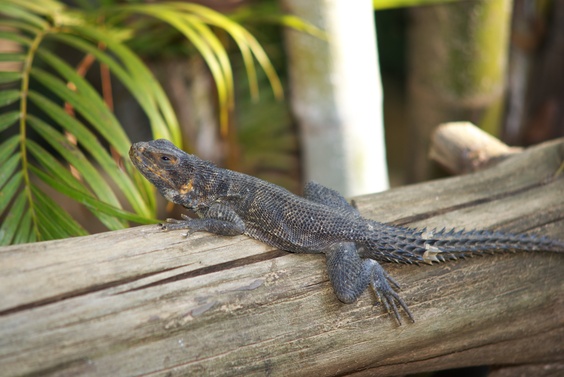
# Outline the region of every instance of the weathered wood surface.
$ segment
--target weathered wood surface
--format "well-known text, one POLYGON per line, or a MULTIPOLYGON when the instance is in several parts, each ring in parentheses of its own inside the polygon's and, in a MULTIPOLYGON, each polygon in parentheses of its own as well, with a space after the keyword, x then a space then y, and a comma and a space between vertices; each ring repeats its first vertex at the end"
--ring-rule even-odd
MULTIPOLYGON (((161 233, 155 225, 72 239, 0 248, 0 365, 2 375, 206 375, 343 376, 392 375, 472 365, 556 362, 564 359, 564 255, 544 253, 497 255, 431 266, 384 265, 403 287, 401 292, 417 320, 399 327, 377 307, 373 307, 374 295, 367 291, 356 304, 342 305, 331 292, 322 256, 284 253, 243 236, 231 238, 198 233, 186 240, 177 232, 161 233)), ((376 195, 357 198, 358 207, 367 217, 414 227, 454 227, 503 229, 518 232, 535 232, 564 239, 564 141, 559 141, 530 149, 480 173, 401 188, 376 195)))
POLYGON ((436 161, 448 171, 454 174, 463 174, 483 169, 496 163, 514 154, 522 152, 522 148, 518 147, 509 147, 498 139, 492 136, 469 122, 451 122, 439 125, 435 130, 433 134, 429 156, 432 160, 436 161))

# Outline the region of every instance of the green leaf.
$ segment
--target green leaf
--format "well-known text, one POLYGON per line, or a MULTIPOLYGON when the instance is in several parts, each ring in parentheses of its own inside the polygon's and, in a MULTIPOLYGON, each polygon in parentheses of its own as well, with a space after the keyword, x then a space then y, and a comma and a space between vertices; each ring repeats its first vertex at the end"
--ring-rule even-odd
POLYGON ((461 0, 373 0, 373 7, 375 10, 379 10, 395 8, 404 7, 423 6, 435 4, 446 3, 457 1, 461 0))
POLYGON ((7 161, 3 164, 1 169, 0 170, 0 186, 2 182, 6 182, 14 173, 20 162, 21 158, 21 154, 18 152, 9 157, 7 161))
POLYGON ((22 217, 18 228, 15 234, 15 236, 12 242, 14 244, 18 244, 34 242, 36 241, 36 237, 34 232, 33 232, 31 211, 25 211, 22 217))
POLYGON ((55 202, 35 185, 31 186, 33 196, 35 197, 38 207, 36 211, 38 220, 38 226, 42 235, 43 240, 63 238, 73 236, 79 236, 88 234, 74 219, 55 202), (56 218, 56 222, 52 220, 56 218))
POLYGON ((5 91, 0 91, 0 106, 6 106, 11 104, 15 102, 20 99, 20 92, 17 90, 3 90, 5 91))
POLYGON ((115 162, 100 143, 94 134, 90 131, 80 122, 66 113, 63 109, 45 97, 35 92, 30 92, 29 97, 32 102, 40 108, 53 119, 58 121, 58 124, 76 137, 79 143, 95 160, 119 187, 134 210, 141 215, 148 217, 154 212, 154 205, 149 207, 146 200, 144 200, 138 186, 132 181, 130 177, 122 172, 115 162))
POLYGON ((70 90, 64 81, 53 75, 37 68, 32 68, 31 73, 31 77, 35 78, 64 101, 69 103, 109 141, 121 154, 125 154, 128 149, 129 141, 118 121, 103 102, 100 97, 83 78, 70 74, 72 70, 67 66, 70 69, 61 71, 73 76, 71 82, 77 86, 77 91, 70 90))
MULTIPOLYGON (((79 38, 69 35, 56 35, 55 38, 93 55, 110 69, 128 89, 140 104, 150 121, 155 138, 166 138, 180 146, 181 140, 177 121, 171 106, 159 84, 155 80, 152 74, 134 54, 124 45, 99 30, 82 25, 74 27, 75 31, 89 38, 103 42, 111 53, 115 54, 118 58, 119 62, 106 53, 79 38), (161 111, 167 116, 166 121, 162 118, 161 111)), ((115 148, 122 153, 122 149, 115 148)))
POLYGON ((9 180, 1 182, 6 184, 1 187, 0 196, 0 213, 3 213, 4 211, 17 193, 18 188, 19 188, 23 181, 23 174, 20 172, 15 173, 9 180))
POLYGON ((0 71, 0 84, 3 84, 18 81, 22 78, 22 76, 21 72, 17 72, 3 71, 5 72, 0 71))
POLYGON ((72 90, 67 87, 67 83, 52 75, 42 70, 36 69, 31 71, 32 77, 36 78, 45 84, 56 85, 56 87, 48 87, 66 101, 75 106, 77 111, 81 112, 104 137, 112 146, 122 154, 125 154, 129 148, 130 142, 122 127, 96 90, 69 65, 55 55, 45 50, 43 50, 37 53, 41 58, 53 68, 68 82, 72 82, 77 90, 72 90), (74 104, 68 99, 76 101, 74 104))
MULTIPOLYGON (((224 135, 227 135, 228 120, 228 116, 234 105, 234 88, 232 68, 226 51, 219 40, 207 25, 201 22, 197 17, 186 15, 185 20, 192 25, 193 29, 199 34, 201 40, 209 46, 212 55, 214 55, 220 70, 222 71, 222 76, 223 82, 220 86, 225 86, 225 90, 226 94, 223 102, 220 102, 220 124, 224 135)), ((200 51, 204 57, 209 54, 206 50, 205 54, 200 51)), ((218 93, 219 100, 221 100, 221 98, 218 93)), ((207 59, 211 58, 209 55, 207 59)))
POLYGON ((71 165, 80 173, 83 178, 89 185, 98 197, 119 206, 119 202, 112 191, 103 178, 81 151, 74 144, 70 143, 67 139, 48 124, 39 119, 31 115, 29 117, 29 124, 71 165))
POLYGON ((27 148, 33 157, 37 159, 37 160, 46 172, 56 179, 61 181, 66 185, 87 195, 92 195, 86 186, 80 181, 76 179, 69 170, 65 167, 47 151, 38 144, 29 139, 27 143, 27 148))
MULTIPOLYGON (((10 31, 6 31, 0 30, 0 39, 5 39, 9 41, 15 42, 24 46, 29 46, 33 41, 27 37, 23 35, 10 31)), ((30 31, 39 32, 35 29, 26 24, 19 22, 10 22, 3 20, 0 24, 1 25, 8 28, 13 27, 20 29, 29 29, 30 31)))
POLYGON ((0 84, 22 82, 19 90, 0 89, 0 106, 8 106, 20 101, 20 109, 0 112, 0 132, 9 129, 20 130, 20 134, 0 141, 0 214, 3 219, 0 229, 1 244, 17 243, 85 234, 84 229, 43 191, 41 187, 30 183, 31 174, 90 209, 110 229, 124 228, 127 219, 141 223, 154 222, 146 218, 154 211, 148 206, 155 200, 144 201, 146 183, 136 186, 137 172, 133 178, 124 173, 88 127, 92 127, 125 157, 131 144, 122 127, 96 90, 75 69, 48 49, 53 49, 53 43, 45 43, 45 39, 64 33, 88 47, 85 52, 94 51, 123 73, 133 93, 144 101, 142 105, 151 115, 153 123, 162 128, 162 135, 170 139, 174 136, 178 145, 180 136, 176 119, 164 92, 140 59, 123 45, 125 30, 105 30, 96 24, 89 24, 81 13, 69 12, 61 2, 49 0, 1 0, 2 27, 0 39, 16 42, 24 52, 0 52, 0 62, 21 62, 21 71, 0 71, 0 84), (144 217, 120 209, 121 204, 105 178, 82 152, 86 150, 123 191, 134 209, 148 216, 144 217), (30 126, 56 151, 57 157, 36 143, 25 138, 30 126), (84 181, 77 180, 65 165, 57 160, 59 155, 76 168, 84 181), (61 102, 69 103, 87 126, 62 109, 61 102), (78 147, 67 140, 59 130, 59 125, 77 137, 78 147), (48 94, 41 95, 33 89, 34 82, 39 82, 48 94), (35 114, 37 107, 41 113, 41 119, 35 114), (99 45, 112 46, 99 50, 99 45), (52 118, 46 122, 43 114, 52 118), (90 38, 97 35, 104 38, 90 38))
POLYGON ((10 111, 0 115, 0 132, 6 129, 11 126, 17 121, 18 121, 20 117, 20 113, 17 111, 10 111))
MULTIPOLYGON (((81 182, 76 180, 68 170, 66 169, 45 151, 42 147, 35 143, 29 142, 28 147, 33 156, 37 159, 49 174, 33 166, 29 168, 41 179, 56 190, 65 195, 83 204, 88 203, 87 206, 92 212, 96 216, 102 221, 100 217, 101 212, 99 210, 101 201, 95 198, 81 182)), ((116 216, 121 218, 122 214, 128 212, 121 212, 112 206, 111 213, 103 212, 104 215, 116 216)), ((131 215, 138 223, 142 219, 146 219, 142 222, 147 223, 147 217, 137 217, 128 213, 128 220, 131 220, 131 215)))
POLYGON ((0 53, 0 61, 3 62, 23 62, 25 59, 25 54, 12 52, 4 52, 0 53))
POLYGON ((118 217, 122 219, 144 224, 157 223, 158 221, 151 218, 146 218, 110 205, 95 198, 83 195, 83 193, 70 187, 66 186, 61 182, 49 176, 40 170, 32 167, 34 173, 42 180, 58 191, 81 203, 88 207, 93 211, 98 211, 110 215, 118 217))
MULTIPOLYGON (((34 35, 41 33, 41 29, 27 23, 23 22, 13 19, 3 19, 1 24, 7 28, 11 28, 15 29, 19 31, 26 31, 34 35)), ((0 31, 0 39, 4 39, 13 41, 22 44, 20 45, 28 46, 32 44, 32 40, 19 34, 11 32, 4 32, 0 31)))
POLYGON ((204 22, 223 29, 232 37, 238 46, 241 52, 247 73, 251 94, 255 100, 258 95, 258 89, 256 72, 251 51, 245 40, 244 29, 242 26, 234 22, 227 17, 209 8, 196 4, 184 4, 180 3, 176 5, 179 9, 193 13, 197 15, 191 17, 194 23, 199 18, 200 22, 204 22))
POLYGON ((14 237, 20 224, 20 220, 24 211, 26 200, 25 192, 20 192, 16 197, 12 205, 10 211, 6 212, 6 216, 0 226, 0 246, 5 245, 11 244, 14 237))
MULTIPOLYGON (((283 98, 283 89, 279 78, 266 54, 261 46, 251 33, 247 29, 220 13, 199 4, 179 3, 177 6, 181 9, 197 14, 202 20, 202 21, 223 29, 230 35, 237 44, 241 52, 249 80, 251 93, 255 98, 258 94, 258 88, 253 60, 251 53, 253 54, 266 74, 276 98, 280 99, 283 98)), ((320 31, 312 26, 309 30, 320 31)), ((301 26, 310 25, 302 21, 301 26)), ((299 24, 296 20, 295 24, 299 24)))
MULTIPOLYGON (((50 126, 36 117, 30 115, 28 118, 31 126, 71 165, 77 169, 81 176, 88 184, 97 197, 117 207, 122 207, 111 188, 95 168, 75 145, 71 143, 61 134, 56 131, 50 126)), ((106 216, 101 216, 100 219, 108 228, 113 230, 125 228, 126 224, 114 218, 106 216)))
POLYGON ((269 81, 272 88, 274 94, 277 99, 283 99, 283 88, 279 78, 267 55, 258 42, 246 29, 243 29, 242 32, 250 48, 261 67, 265 73, 269 81))
POLYGON ((14 4, 21 7, 26 9, 34 13, 43 15, 47 16, 51 16, 54 14, 63 12, 64 8, 63 4, 57 1, 47 0, 42 0, 39 2, 36 0, 3 0, 3 1, 14 4))
POLYGON ((291 14, 283 14, 285 15, 276 16, 272 17, 273 21, 279 23, 284 26, 291 28, 295 30, 309 34, 313 36, 322 40, 327 40, 327 33, 311 24, 296 16, 291 14))
POLYGON ((5 2, 0 9, 0 13, 13 18, 24 21, 34 26, 43 30, 48 29, 49 25, 45 20, 26 9, 19 6, 19 2, 15 3, 9 4, 10 0, 2 0, 5 2))
POLYGON ((213 49, 195 27, 193 22, 182 14, 169 7, 168 4, 145 4, 137 5, 127 6, 126 10, 144 14, 148 16, 157 18, 168 23, 184 35, 194 46, 199 52, 207 63, 216 84, 218 99, 222 105, 220 115, 220 123, 226 126, 227 120, 228 108, 233 101, 232 82, 229 81, 229 77, 224 74, 232 69, 222 66, 225 60, 216 55, 213 49))
MULTIPOLYGON (((0 144, 0 166, 4 165, 6 160, 13 154, 16 149, 17 148, 19 139, 17 135, 15 135, 6 140, 0 144)), ((0 180, 0 186, 1 184, 2 180, 1 182, 0 180)))

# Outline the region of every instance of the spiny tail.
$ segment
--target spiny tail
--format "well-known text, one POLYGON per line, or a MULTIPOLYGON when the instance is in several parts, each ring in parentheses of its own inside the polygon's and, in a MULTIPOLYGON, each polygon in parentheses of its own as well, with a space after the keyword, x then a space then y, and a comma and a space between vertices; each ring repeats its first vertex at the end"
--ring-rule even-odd
POLYGON ((371 221, 370 224, 373 228, 372 235, 364 244, 365 250, 361 253, 366 257, 377 260, 404 263, 426 263, 439 262, 498 252, 533 251, 564 252, 564 242, 546 237, 527 234, 515 234, 503 232, 483 230, 458 231, 452 230, 419 230, 410 228, 396 227, 371 221))

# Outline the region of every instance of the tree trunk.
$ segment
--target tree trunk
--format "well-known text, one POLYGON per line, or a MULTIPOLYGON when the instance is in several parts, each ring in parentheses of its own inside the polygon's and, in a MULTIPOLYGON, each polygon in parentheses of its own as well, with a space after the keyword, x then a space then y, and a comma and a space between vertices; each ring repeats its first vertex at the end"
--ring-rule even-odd
POLYGON ((469 121, 495 135, 499 135, 500 114, 502 109, 507 55, 507 46, 511 9, 511 0, 473 0, 423 7, 410 8, 411 24, 409 35, 409 127, 410 131, 409 148, 409 180, 414 181, 421 181, 437 175, 427 157, 431 133, 438 124, 453 121, 469 121))
POLYGON ((326 41, 304 33, 288 29, 285 33, 285 43, 288 52, 292 108, 300 129, 303 157, 303 165, 306 180, 314 180, 349 196, 384 190, 388 188, 388 183, 382 121, 382 95, 376 47, 374 19, 371 0, 360 0, 351 2, 324 0, 307 1, 293 0, 283 0, 282 3, 286 10, 324 30, 328 36, 326 41))
POLYGON ((523 144, 528 145, 534 144, 544 140, 555 138, 564 135, 564 1, 555 1, 551 3, 552 12, 546 17, 548 26, 546 31, 539 42, 531 74, 527 96, 527 102, 522 105, 527 109, 524 115, 524 127, 523 144))

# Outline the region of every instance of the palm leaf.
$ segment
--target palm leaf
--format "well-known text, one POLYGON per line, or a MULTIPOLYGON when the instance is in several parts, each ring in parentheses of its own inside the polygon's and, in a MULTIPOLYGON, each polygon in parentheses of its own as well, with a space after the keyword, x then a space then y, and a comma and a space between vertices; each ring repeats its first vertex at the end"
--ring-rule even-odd
MULTIPOLYGON (((209 26, 213 26, 222 29, 232 37, 240 49, 247 72, 251 94, 256 99, 258 95, 258 89, 256 73, 253 56, 267 75, 273 90, 277 98, 282 98, 282 86, 276 72, 266 54, 258 42, 245 28, 221 14, 213 10, 197 4, 177 3, 160 3, 158 4, 128 5, 118 8, 118 10, 127 13, 138 13, 164 21, 178 30, 192 43, 205 60, 215 81, 220 109, 220 125, 223 135, 227 135, 228 115, 234 104, 234 89, 232 68, 225 49, 209 26)), ((123 18, 123 14, 115 16, 123 18)))
POLYGON ((0 189, 0 215, 3 221, 0 227, 0 244, 30 242, 86 234, 85 230, 43 190, 45 184, 88 208, 109 229, 119 229, 128 225, 127 220, 142 223, 154 222, 154 201, 148 185, 137 185, 138 178, 125 174, 103 145, 105 142, 125 157, 131 144, 123 129, 100 95, 76 70, 50 51, 48 42, 68 45, 86 54, 92 54, 102 63, 110 63, 112 72, 133 93, 150 120, 156 134, 179 143, 180 139, 176 120, 166 97, 150 73, 135 55, 123 43, 122 36, 128 34, 108 32, 67 11, 61 3, 47 0, 39 5, 33 0, 5 0, 0 10, 5 28, 0 31, 0 38, 17 43, 21 52, 0 54, 0 61, 13 63, 19 70, 0 72, 0 132, 17 132, 16 136, 8 138, 0 144, 0 189), (135 213, 126 211, 113 188, 119 189, 135 213), (35 142, 27 137, 31 129, 35 132, 40 142, 35 142), (72 115, 62 107, 63 102, 73 107, 72 115), (67 134, 74 135, 76 143, 69 141, 67 134))
POLYGON ((181 137, 177 120, 165 93, 143 62, 127 45, 128 39, 148 22, 138 22, 140 16, 170 25, 183 34, 206 60, 217 86, 222 132, 226 133, 229 114, 234 104, 233 74, 227 52, 213 29, 218 28, 230 34, 240 49, 249 79, 249 85, 253 98, 258 95, 255 60, 265 72, 276 95, 281 98, 282 92, 279 79, 263 49, 248 31, 228 17, 198 5, 178 3, 107 5, 100 10, 85 1, 81 2, 87 11, 72 10, 57 0, 2 0, 0 38, 17 45, 20 51, 0 53, 0 61, 19 68, 0 72, 0 141, 0 163, 2 167, 0 174, 0 219, 0 244, 28 242, 86 234, 85 230, 44 191, 43 187, 48 186, 87 208, 109 229, 124 228, 129 220, 141 223, 153 222, 155 210, 154 188, 135 171, 126 156, 131 143, 118 120, 101 96, 76 68, 54 53, 53 45, 62 45, 93 58, 111 72, 113 79, 117 80, 128 90, 148 117, 154 138, 166 138, 180 146, 181 137), (113 158, 106 145, 123 157, 124 168, 113 158), (36 136, 36 141, 29 139, 31 130, 36 136), (128 21, 131 29, 120 27, 128 21), (107 21, 105 25, 98 24, 101 18, 107 21), (123 210, 124 206, 130 207, 133 211, 123 210))
POLYGON ((109 67, 113 74, 124 84, 139 103, 149 118, 153 132, 156 138, 167 138, 180 146, 181 140, 178 128, 178 123, 172 109, 162 89, 151 73, 143 64, 140 59, 121 42, 109 34, 90 26, 78 25, 72 30, 87 38, 97 40, 106 45, 111 54, 103 52, 95 45, 88 43, 85 39, 65 34, 57 34, 55 38, 94 56, 109 67), (117 56, 118 61, 110 54, 117 56))
POLYGON ((250 32, 241 25, 237 23, 225 16, 201 5, 182 3, 178 7, 195 14, 208 24, 224 29, 235 41, 241 52, 249 80, 249 86, 253 99, 258 99, 258 88, 256 70, 254 64, 253 55, 266 74, 276 98, 281 99, 283 96, 283 89, 279 78, 266 53, 250 32))
POLYGON ((406 7, 423 6, 436 4, 447 3, 461 0, 373 0, 373 8, 376 10, 381 10, 395 8, 406 7))

